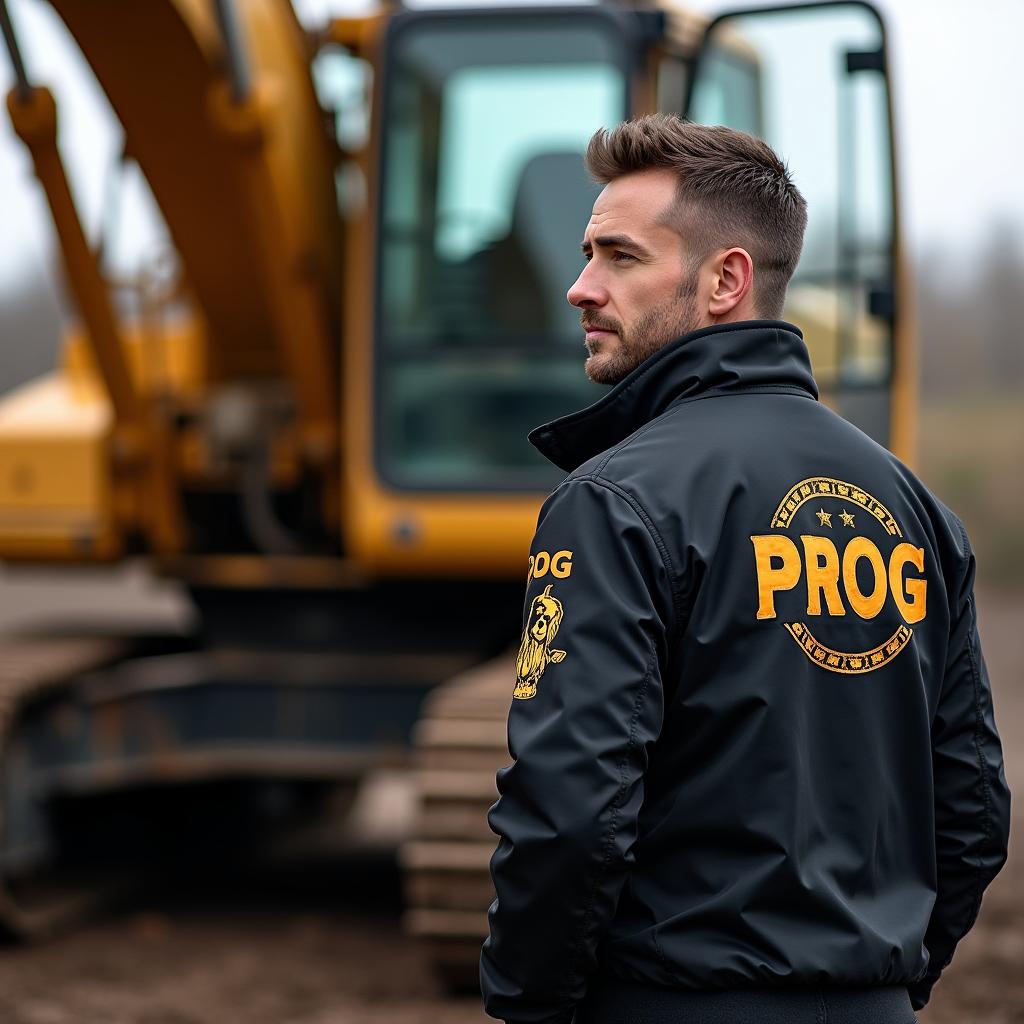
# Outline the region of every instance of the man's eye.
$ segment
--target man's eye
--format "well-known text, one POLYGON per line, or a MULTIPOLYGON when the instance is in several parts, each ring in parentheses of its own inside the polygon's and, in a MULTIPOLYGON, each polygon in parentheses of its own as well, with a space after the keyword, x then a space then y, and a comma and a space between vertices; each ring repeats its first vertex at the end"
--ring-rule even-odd
MULTIPOLYGON (((622 257, 628 260, 634 260, 637 258, 628 253, 621 251, 615 251, 613 255, 613 260, 622 257)), ((582 255, 586 262, 590 262, 593 254, 586 253, 582 255)))

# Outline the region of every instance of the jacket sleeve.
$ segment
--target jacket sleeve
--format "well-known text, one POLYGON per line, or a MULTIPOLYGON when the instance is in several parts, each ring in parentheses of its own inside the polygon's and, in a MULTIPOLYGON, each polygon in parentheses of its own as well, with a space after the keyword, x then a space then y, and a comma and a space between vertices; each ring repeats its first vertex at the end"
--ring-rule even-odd
POLYGON ((497 896, 489 910, 489 935, 481 951, 480 978, 486 1012, 499 1019, 532 1024, 569 1022, 595 964, 596 948, 614 912, 631 863, 649 751, 660 732, 663 715, 662 670, 674 619, 671 579, 660 539, 640 505, 615 485, 590 477, 568 479, 544 504, 532 546, 521 641, 508 720, 508 741, 513 763, 496 774, 499 798, 487 815, 499 842, 489 864, 497 896))
POLYGON ((937 896, 924 941, 930 958, 924 978, 908 987, 914 1009, 924 1007, 942 970, 950 963, 956 946, 973 925, 980 909, 982 893, 1006 861, 1010 814, 1010 796, 1004 773, 1001 745, 995 725, 991 690, 979 639, 974 594, 975 560, 962 526, 957 522, 966 555, 966 565, 953 610, 944 681, 932 727, 933 771, 935 802, 935 843, 937 862, 937 896))

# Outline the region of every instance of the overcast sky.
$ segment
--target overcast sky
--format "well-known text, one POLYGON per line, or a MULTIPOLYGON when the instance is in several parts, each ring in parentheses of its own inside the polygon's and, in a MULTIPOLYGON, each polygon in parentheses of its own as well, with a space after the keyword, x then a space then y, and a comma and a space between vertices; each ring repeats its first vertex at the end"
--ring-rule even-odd
MULTIPOLYGON (((881 0, 879 6, 888 23, 895 89, 900 168, 907 236, 912 252, 934 254, 947 264, 970 260, 981 242, 997 238, 1002 244, 1019 246, 1024 235, 1024 134, 1020 109, 1021 38, 1024 34, 1024 0, 881 0)), ((104 101, 57 18, 44 0, 7 0, 20 30, 32 79, 49 85, 58 97, 61 121, 60 138, 78 203, 91 234, 97 230, 107 173, 118 157, 119 131, 110 119, 104 101)), ((0 114, 0 295, 30 276, 49 274, 53 235, 42 194, 32 179, 30 161, 10 127, 5 111, 0 114)), ((121 230, 113 235, 129 250, 140 244, 139 226, 148 222, 139 200, 128 191, 130 206, 121 212, 121 230)), ((353 6, 333 0, 295 0, 302 17, 311 22, 353 6)), ((6 92, 12 77, 6 56, 0 52, 0 85, 6 92)), ((720 10, 722 5, 698 0, 691 6, 706 11, 720 10)))

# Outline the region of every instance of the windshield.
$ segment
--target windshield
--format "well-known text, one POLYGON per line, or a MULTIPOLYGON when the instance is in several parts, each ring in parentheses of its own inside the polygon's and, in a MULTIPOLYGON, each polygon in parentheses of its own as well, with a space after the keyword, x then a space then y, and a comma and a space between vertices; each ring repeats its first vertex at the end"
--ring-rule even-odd
POLYGON ((600 187, 587 178, 581 159, 591 134, 601 126, 612 127, 626 116, 626 81, 622 45, 604 20, 580 16, 524 24, 513 17, 410 23, 395 40, 384 113, 385 131, 377 353, 378 464, 383 477, 397 486, 462 490, 547 489, 561 476, 525 440, 532 427, 595 401, 604 391, 583 376, 585 353, 578 311, 566 302, 566 292, 583 266, 578 246, 600 187))

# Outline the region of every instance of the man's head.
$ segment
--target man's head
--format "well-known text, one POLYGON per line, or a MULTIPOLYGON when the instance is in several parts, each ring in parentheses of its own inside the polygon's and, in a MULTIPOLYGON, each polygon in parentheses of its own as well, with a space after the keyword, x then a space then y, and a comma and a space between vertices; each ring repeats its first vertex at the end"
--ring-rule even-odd
POLYGON ((567 294, 568 302, 580 308, 589 356, 585 369, 592 380, 613 385, 671 340, 690 331, 720 323, 781 316, 787 285, 799 259, 806 222, 806 204, 781 160, 767 144, 753 136, 726 128, 689 124, 672 115, 654 114, 622 123, 613 130, 599 129, 591 138, 584 161, 591 178, 606 186, 596 200, 582 245, 587 264, 567 294))

